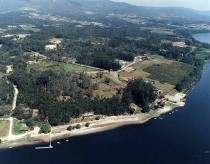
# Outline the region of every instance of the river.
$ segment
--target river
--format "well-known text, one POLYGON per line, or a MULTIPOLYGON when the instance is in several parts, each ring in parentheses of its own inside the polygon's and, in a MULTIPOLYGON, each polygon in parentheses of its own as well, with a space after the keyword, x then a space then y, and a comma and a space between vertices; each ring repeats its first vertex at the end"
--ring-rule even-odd
MULTIPOLYGON (((164 114, 162 119, 154 119, 142 125, 127 126, 104 132, 82 136, 69 138, 69 141, 63 140, 59 140, 60 144, 53 142, 54 149, 36 150, 34 145, 10 149, 0 149, 0 164, 119 164, 131 164, 135 163, 142 164, 210 164, 210 64, 206 64, 200 81, 188 92, 185 106, 178 108, 174 114, 164 114)), ((43 146, 46 144, 41 144, 38 146, 43 146)))
POLYGON ((210 33, 197 33, 199 34, 194 34, 193 37, 194 38, 199 41, 201 42, 208 43, 210 44, 210 33))

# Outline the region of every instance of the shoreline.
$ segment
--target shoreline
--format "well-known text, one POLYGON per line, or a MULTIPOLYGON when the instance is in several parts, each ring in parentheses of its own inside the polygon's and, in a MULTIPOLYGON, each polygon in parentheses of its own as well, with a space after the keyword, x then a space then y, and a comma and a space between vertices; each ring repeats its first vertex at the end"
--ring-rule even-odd
MULTIPOLYGON (((170 112, 174 110, 175 108, 180 107, 185 105, 185 102, 181 101, 171 106, 166 106, 162 108, 155 111, 153 110, 147 114, 142 114, 144 113, 134 115, 124 116, 112 116, 108 117, 105 119, 90 121, 90 126, 88 127, 84 127, 85 122, 83 123, 79 123, 83 125, 81 129, 71 130, 73 131, 67 131, 66 128, 70 125, 65 125, 54 127, 52 129, 51 137, 53 141, 65 139, 78 136, 82 136, 92 134, 98 133, 111 130, 125 126, 134 125, 140 125, 145 123, 151 120, 161 116, 162 115, 170 112)), ((47 134, 37 134, 38 129, 33 130, 35 131, 29 133, 25 133, 22 138, 12 140, 4 142, 0 145, 0 149, 14 148, 18 147, 34 145, 34 147, 38 144, 44 144, 49 142, 49 135, 47 134)), ((179 95, 183 96, 180 98, 183 98, 187 95, 183 93, 179 95)))

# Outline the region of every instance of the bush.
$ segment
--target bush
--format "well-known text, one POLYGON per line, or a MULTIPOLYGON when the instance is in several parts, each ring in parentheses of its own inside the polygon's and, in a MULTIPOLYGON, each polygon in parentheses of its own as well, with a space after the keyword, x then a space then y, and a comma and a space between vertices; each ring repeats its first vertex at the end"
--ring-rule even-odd
POLYGON ((104 81, 105 84, 109 84, 110 83, 110 79, 108 78, 107 77, 104 81))
POLYGON ((87 127, 91 126, 90 125, 90 123, 88 122, 84 125, 87 127))
POLYGON ((79 125, 78 123, 76 126, 76 129, 80 129, 81 127, 80 123, 79 125))
POLYGON ((100 116, 98 116, 94 119, 97 120, 101 119, 100 118, 100 116))
POLYGON ((75 128, 71 126, 68 126, 67 129, 69 131, 73 130, 75 128))
POLYGON ((43 123, 40 128, 40 129, 39 133, 43 133, 46 134, 50 132, 51 132, 51 126, 49 124, 45 123, 43 123))

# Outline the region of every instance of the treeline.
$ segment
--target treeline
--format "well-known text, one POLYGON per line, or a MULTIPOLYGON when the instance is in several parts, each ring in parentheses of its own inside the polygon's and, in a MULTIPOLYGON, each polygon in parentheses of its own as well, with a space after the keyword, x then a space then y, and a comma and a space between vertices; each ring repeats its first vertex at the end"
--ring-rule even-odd
POLYGON ((196 82, 201 78, 201 76, 204 64, 204 61, 200 59, 198 59, 192 56, 185 58, 182 59, 182 61, 190 64, 194 66, 194 68, 192 72, 178 83, 176 86, 176 88, 178 91, 182 91, 188 89, 196 82))
POLYGON ((9 105, 7 104, 11 105, 13 100, 13 94, 14 90, 12 85, 11 83, 7 83, 7 79, 5 78, 1 79, 0 80, 0 106, 3 105, 9 105))
POLYGON ((8 83, 6 78, 2 78, 1 80, 0 78, 0 117, 5 115, 9 115, 11 111, 11 108, 13 100, 14 95, 14 91, 13 87, 11 83, 8 83))

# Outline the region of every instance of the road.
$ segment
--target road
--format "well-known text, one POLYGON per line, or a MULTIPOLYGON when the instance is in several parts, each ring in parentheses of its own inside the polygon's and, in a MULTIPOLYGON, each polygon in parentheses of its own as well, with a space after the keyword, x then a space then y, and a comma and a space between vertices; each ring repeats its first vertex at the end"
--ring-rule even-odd
MULTIPOLYGON (((14 109, 16 108, 17 98, 19 92, 18 91, 17 86, 13 85, 14 89, 14 95, 12 107, 11 113, 13 113, 14 109)), ((13 136, 12 132, 13 126, 13 119, 15 118, 11 117, 8 119, 10 122, 10 126, 9 133, 7 137, 10 138, 14 137, 13 136)))

